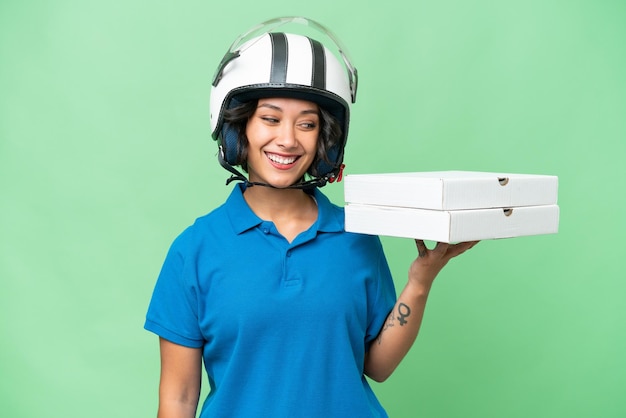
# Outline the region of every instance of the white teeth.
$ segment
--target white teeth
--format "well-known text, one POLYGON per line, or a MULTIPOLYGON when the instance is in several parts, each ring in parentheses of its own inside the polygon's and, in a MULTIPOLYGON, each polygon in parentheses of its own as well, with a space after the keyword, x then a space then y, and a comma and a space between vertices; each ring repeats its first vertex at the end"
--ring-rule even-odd
POLYGON ((268 158, 274 162, 285 165, 293 163, 298 158, 294 156, 290 157, 284 157, 279 155, 273 154, 267 154, 268 158))

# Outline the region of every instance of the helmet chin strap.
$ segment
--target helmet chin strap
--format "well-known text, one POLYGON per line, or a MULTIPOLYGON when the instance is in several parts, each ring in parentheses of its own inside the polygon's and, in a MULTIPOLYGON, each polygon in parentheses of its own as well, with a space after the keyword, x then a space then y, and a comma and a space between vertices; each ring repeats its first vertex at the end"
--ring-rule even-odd
MULTIPOLYGON (((278 188, 269 184, 260 182, 250 182, 248 178, 225 160, 223 148, 220 145, 218 152, 218 160, 221 166, 227 170, 232 174, 226 181, 226 185, 230 184, 233 181, 238 181, 243 182, 246 187, 257 186, 269 187, 276 189, 303 189, 305 190, 323 186, 328 182, 334 182, 336 177, 317 177, 310 180, 300 182, 284 188, 278 188)), ((343 169, 343 164, 338 178, 339 182, 341 179, 341 172, 343 169)))

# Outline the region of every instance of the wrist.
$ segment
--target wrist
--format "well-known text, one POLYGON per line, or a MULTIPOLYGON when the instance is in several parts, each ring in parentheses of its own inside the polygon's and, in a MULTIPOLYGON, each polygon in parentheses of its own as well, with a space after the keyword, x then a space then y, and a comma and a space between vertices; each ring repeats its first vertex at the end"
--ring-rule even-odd
POLYGON ((407 283, 403 292, 404 293, 413 299, 419 298, 423 298, 427 297, 431 289, 432 285, 432 281, 425 281, 412 279, 410 278, 407 283))

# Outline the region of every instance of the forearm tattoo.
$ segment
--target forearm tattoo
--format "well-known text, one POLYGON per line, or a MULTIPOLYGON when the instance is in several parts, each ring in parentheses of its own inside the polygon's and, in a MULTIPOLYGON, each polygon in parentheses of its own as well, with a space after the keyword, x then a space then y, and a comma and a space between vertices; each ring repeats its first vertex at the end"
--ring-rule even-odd
POLYGON ((395 319, 397 318, 401 326, 403 326, 408 322, 407 318, 411 315, 411 310, 409 306, 403 303, 399 303, 397 310, 399 316, 396 317, 394 310, 390 313, 385 323, 376 340, 377 344, 381 344, 383 334, 391 327, 395 326, 395 319))
POLYGON ((393 310, 389 315, 384 325, 377 338, 377 344, 381 345, 383 333, 395 325, 395 318, 393 310))
POLYGON ((399 303, 398 308, 398 312, 399 314, 398 319, 401 326, 405 325, 408 322, 406 318, 410 317, 411 311, 411 310, 409 306, 403 303, 399 303))

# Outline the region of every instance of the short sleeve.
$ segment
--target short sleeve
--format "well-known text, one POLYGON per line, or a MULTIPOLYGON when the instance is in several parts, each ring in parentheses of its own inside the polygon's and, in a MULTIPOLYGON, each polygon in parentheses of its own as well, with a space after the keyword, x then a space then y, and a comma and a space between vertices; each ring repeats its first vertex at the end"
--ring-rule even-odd
POLYGON ((174 242, 169 250, 156 283, 149 306, 145 321, 144 328, 171 342, 181 345, 194 348, 202 347, 204 340, 199 325, 197 304, 197 278, 195 277, 194 258, 183 232, 174 242))
POLYGON ((376 268, 375 272, 376 278, 376 289, 375 296, 370 302, 369 308, 370 316, 365 341, 368 344, 377 337, 389 314, 393 308, 396 302, 396 292, 392 276, 379 237, 373 237, 377 240, 376 250, 377 254, 371 259, 376 260, 376 268))

